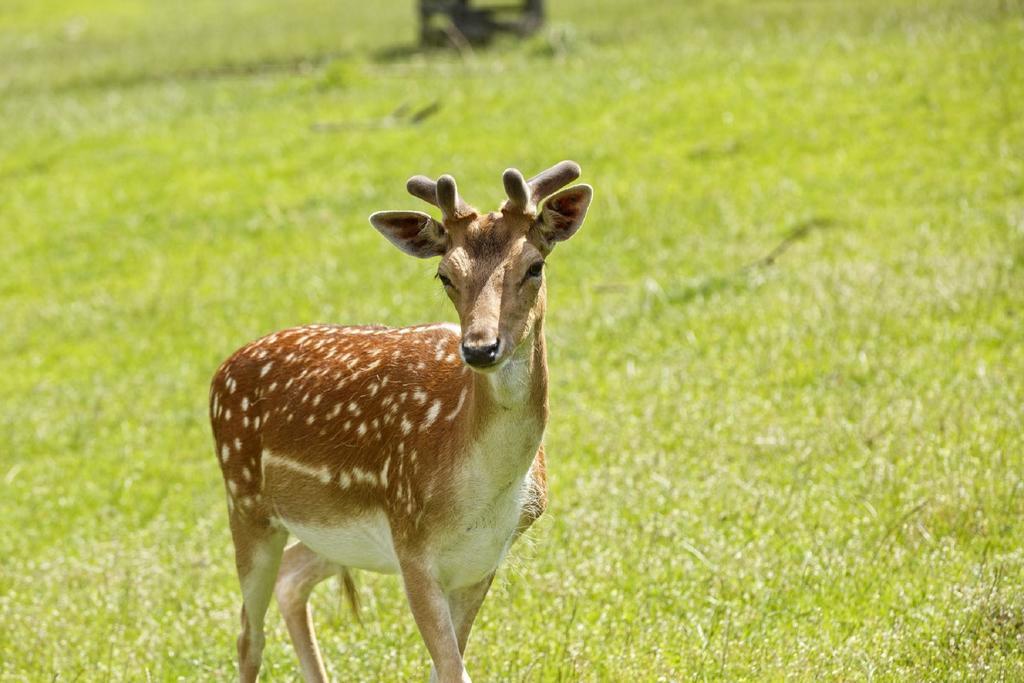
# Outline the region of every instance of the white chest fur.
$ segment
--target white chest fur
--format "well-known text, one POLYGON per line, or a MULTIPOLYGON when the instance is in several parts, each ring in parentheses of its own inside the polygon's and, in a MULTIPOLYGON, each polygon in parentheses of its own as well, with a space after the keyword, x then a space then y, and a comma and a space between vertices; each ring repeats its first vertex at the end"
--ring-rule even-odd
POLYGON ((530 485, 524 476, 488 503, 458 518, 456 527, 440 541, 436 549, 435 565, 440 583, 449 590, 475 584, 497 569, 511 544, 530 485))
POLYGON ((542 427, 535 417, 518 411, 509 411, 507 415, 495 421, 472 446, 456 488, 460 495, 454 503, 455 513, 451 529, 438 541, 436 564, 440 580, 449 589, 477 583, 497 568, 512 542, 524 505, 528 502, 532 487, 530 468, 541 441, 542 427))

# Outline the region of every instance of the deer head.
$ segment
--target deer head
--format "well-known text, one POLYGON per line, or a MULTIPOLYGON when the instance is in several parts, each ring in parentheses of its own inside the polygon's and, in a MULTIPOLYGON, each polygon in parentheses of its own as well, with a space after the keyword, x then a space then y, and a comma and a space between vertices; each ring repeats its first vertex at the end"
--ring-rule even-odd
POLYGON ((403 252, 420 258, 441 257, 436 275, 459 314, 462 333, 460 349, 463 360, 477 371, 493 371, 506 362, 531 334, 544 315, 546 298, 544 270, 545 259, 557 243, 568 239, 582 226, 594 190, 586 184, 560 189, 580 176, 579 165, 566 160, 528 180, 514 167, 504 171, 503 182, 508 198, 497 212, 482 214, 461 199, 454 178, 445 174, 436 181, 416 175, 406 183, 409 193, 439 208, 442 215, 440 222, 422 211, 380 211, 369 216, 372 225, 403 252))

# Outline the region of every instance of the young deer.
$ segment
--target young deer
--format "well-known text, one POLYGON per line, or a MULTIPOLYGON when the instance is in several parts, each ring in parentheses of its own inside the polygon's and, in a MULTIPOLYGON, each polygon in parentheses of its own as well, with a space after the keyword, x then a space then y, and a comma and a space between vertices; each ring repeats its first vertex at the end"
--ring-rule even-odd
POLYGON ((443 221, 413 210, 377 212, 369 218, 374 227, 401 250, 418 258, 442 257, 436 274, 457 311, 462 325, 436 324, 401 328, 312 325, 280 331, 244 346, 221 365, 212 382, 210 416, 227 493, 228 511, 243 599, 238 649, 240 680, 253 681, 258 675, 264 643, 264 615, 275 593, 307 682, 327 680, 307 604, 315 584, 340 573, 351 596, 350 568, 401 574, 411 611, 432 659, 431 681, 469 681, 462 659, 471 627, 499 564, 513 541, 537 519, 546 507, 545 461, 541 441, 547 420, 547 371, 543 321, 545 305, 544 257, 582 226, 593 189, 582 184, 554 193, 579 176, 579 165, 565 161, 527 181, 513 168, 502 175, 508 199, 498 212, 481 214, 461 200, 452 176, 410 178, 408 191, 442 210, 443 221), (299 541, 284 549, 289 533, 299 541))

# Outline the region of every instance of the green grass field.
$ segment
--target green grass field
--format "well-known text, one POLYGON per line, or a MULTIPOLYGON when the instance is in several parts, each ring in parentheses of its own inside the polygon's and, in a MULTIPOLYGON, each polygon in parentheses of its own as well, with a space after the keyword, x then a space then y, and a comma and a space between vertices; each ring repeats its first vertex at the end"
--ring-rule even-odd
MULTIPOLYGON (((372 210, 422 207, 403 191, 408 175, 453 172, 468 200, 489 210, 502 198, 500 172, 512 164, 530 174, 562 158, 578 159, 597 194, 586 227, 550 258, 548 336, 551 357, 550 510, 512 553, 480 615, 467 658, 476 681, 1024 680, 1024 4, 1016 0, 647 0, 550 0, 551 20, 540 36, 469 53, 416 53, 413 1, 184 2, 13 0, 0 10, 0 679, 15 681, 226 681, 232 676, 239 600, 221 480, 206 419, 207 382, 220 361, 244 342, 277 328, 309 322, 406 324, 454 317, 428 262, 402 256, 367 224, 372 210)), ((317 589, 314 602, 327 667, 334 680, 426 681, 429 664, 396 578, 362 574, 363 626, 354 623, 332 582, 317 589)), ((271 607, 264 671, 266 681, 296 681, 299 669, 276 608, 271 607)))

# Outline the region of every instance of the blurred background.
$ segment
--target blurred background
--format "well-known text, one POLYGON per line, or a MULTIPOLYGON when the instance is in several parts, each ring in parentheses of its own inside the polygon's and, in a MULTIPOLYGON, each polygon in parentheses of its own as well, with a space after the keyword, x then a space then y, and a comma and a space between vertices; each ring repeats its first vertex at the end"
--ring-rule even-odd
MULTIPOLYGON (((563 158, 576 159, 597 194, 585 228, 549 258, 550 427, 547 436, 552 503, 503 568, 475 628, 467 665, 478 681, 873 680, 1024 680, 1024 347, 1024 3, 1017 0, 546 0, 543 21, 479 43, 440 17, 425 47, 418 0, 269 2, 5 0, 0 15, 0 680, 225 680, 233 676, 238 597, 223 492, 206 417, 207 384, 219 362, 242 343, 278 328, 310 322, 407 324, 454 318, 429 262, 404 257, 368 225, 372 210, 425 208, 403 190, 409 175, 453 173, 467 201, 492 210, 503 197, 499 173, 510 165, 532 174, 563 158)), ((425 681, 429 662, 395 579, 362 574, 363 626, 350 619, 334 585, 318 587, 314 602, 327 669, 335 680, 425 681)), ((296 681, 299 669, 275 608, 270 609, 265 680, 296 681)))

